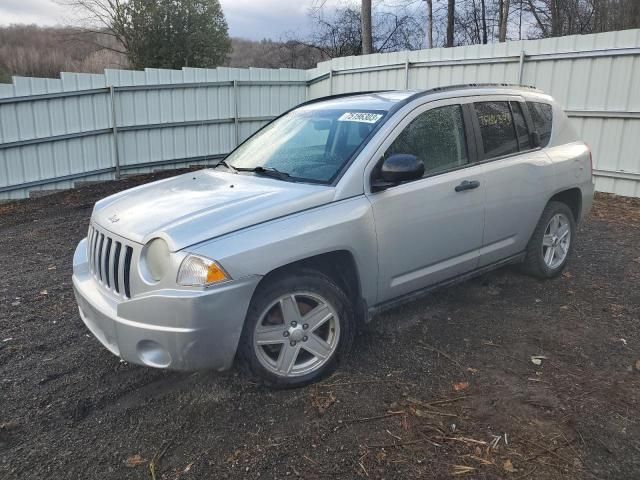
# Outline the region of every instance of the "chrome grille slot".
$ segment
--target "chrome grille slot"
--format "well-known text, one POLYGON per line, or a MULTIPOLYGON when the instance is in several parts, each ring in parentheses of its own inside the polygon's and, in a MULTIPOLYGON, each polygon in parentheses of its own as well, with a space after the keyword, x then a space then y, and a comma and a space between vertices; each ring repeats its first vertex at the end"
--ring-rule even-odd
POLYGON ((130 275, 129 275, 133 250, 131 247, 127 246, 126 251, 124 265, 125 276, 124 277, 124 284, 125 296, 130 299, 130 275))
POLYGON ((116 293, 120 293, 120 279, 119 270, 121 250, 122 243, 115 241, 114 261, 114 265, 113 269, 114 275, 113 277, 114 289, 116 293))
POLYGON ((131 298, 130 279, 130 274, 133 256, 133 247, 129 245, 105 231, 101 231, 91 224, 87 237, 88 247, 88 260, 91 272, 102 287, 116 294, 127 298, 131 298))
POLYGON ((111 259, 112 239, 108 237, 105 248, 104 271, 104 280, 107 286, 107 287, 111 287, 110 278, 114 278, 110 275, 110 271, 112 267, 110 260, 111 259))
POLYGON ((103 250, 105 237, 103 233, 99 235, 99 240, 97 250, 97 267, 98 277, 102 282, 103 276, 102 260, 103 258, 103 250))

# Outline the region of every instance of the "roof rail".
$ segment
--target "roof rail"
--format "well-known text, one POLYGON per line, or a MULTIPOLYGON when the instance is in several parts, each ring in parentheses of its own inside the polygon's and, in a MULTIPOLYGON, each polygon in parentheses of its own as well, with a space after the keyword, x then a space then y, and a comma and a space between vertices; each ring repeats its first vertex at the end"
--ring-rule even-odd
POLYGON ((539 90, 534 86, 517 84, 503 83, 470 83, 468 84, 460 84, 440 87, 436 87, 428 90, 429 92, 436 91, 451 90, 456 89, 471 88, 494 87, 520 89, 526 89, 539 90))
MULTIPOLYGON (((529 85, 514 84, 506 83, 470 83, 466 84, 459 84, 436 87, 423 90, 419 90, 399 103, 405 104, 414 99, 428 94, 445 91, 467 89, 488 87, 497 88, 523 89, 541 92, 537 87, 529 85)), ((395 89, 387 89, 383 90, 357 91, 328 95, 309 100, 295 107, 295 108, 323 101, 361 95, 373 94, 387 92, 402 91, 395 89)))
POLYGON ((385 92, 396 91, 398 90, 389 89, 387 90, 379 90, 361 91, 357 91, 344 93, 334 94, 326 96, 314 98, 315 99, 308 100, 298 105, 293 108, 297 108, 322 101, 324 101, 346 97, 361 95, 373 94, 385 92))

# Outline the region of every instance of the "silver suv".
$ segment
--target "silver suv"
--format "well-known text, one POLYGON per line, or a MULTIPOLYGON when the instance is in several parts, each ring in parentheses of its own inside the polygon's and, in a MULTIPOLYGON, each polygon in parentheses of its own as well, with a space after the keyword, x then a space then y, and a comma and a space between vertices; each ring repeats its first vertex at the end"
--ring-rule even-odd
POLYGON ((517 261, 527 272, 542 279, 557 276, 565 266, 575 241, 576 226, 591 208, 593 192, 591 155, 553 99, 536 89, 503 85, 471 85, 419 91, 392 91, 336 96, 308 102, 280 116, 243 143, 216 167, 148 184, 110 196, 95 205, 87 238, 78 245, 73 262, 73 282, 82 320, 103 345, 124 360, 153 367, 177 369, 228 369, 237 355, 255 376, 271 386, 300 386, 329 373, 351 346, 358 325, 382 310, 433 289, 517 261))

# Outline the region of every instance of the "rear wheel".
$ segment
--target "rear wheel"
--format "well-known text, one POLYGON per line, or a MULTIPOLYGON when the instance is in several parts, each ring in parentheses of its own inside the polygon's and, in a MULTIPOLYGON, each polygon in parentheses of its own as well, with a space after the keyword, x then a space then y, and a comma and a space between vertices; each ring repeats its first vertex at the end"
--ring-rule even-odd
POLYGON ((302 386, 316 381, 331 372, 336 367, 340 357, 348 351, 352 343, 354 332, 353 312, 349 301, 344 293, 332 279, 319 272, 311 270, 300 270, 284 275, 279 275, 270 280, 255 293, 247 315, 240 347, 240 355, 253 375, 269 386, 284 388, 302 386))
POLYGON ((527 246, 526 256, 523 266, 526 272, 539 278, 552 278, 560 274, 565 267, 573 247, 576 225, 571 209, 565 204, 561 202, 551 201, 546 206, 527 246))

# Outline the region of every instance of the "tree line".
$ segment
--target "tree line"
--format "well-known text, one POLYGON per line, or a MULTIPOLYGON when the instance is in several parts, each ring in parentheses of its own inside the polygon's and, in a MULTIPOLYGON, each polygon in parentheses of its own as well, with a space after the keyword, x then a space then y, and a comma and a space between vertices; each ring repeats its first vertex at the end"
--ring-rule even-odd
POLYGON ((354 55, 412 49, 482 44, 512 40, 547 38, 578 34, 587 34, 640 27, 640 0, 377 0, 361 0, 359 4, 345 3, 337 8, 327 8, 327 0, 315 0, 311 13, 316 27, 310 38, 302 41, 319 49, 330 56, 354 55))
POLYGON ((576 34, 584 34, 640 27, 640 0, 345 0, 341 3, 313 0, 308 13, 312 27, 309 32, 284 33, 281 39, 256 41, 230 38, 224 12, 218 0, 60 0, 77 12, 75 26, 58 28, 17 25, 0 28, 0 81, 9 81, 11 75, 57 77, 60 71, 100 72, 105 68, 181 68, 185 66, 211 68, 216 66, 310 68, 320 61, 341 56, 498 42, 517 39, 545 38, 576 34))

